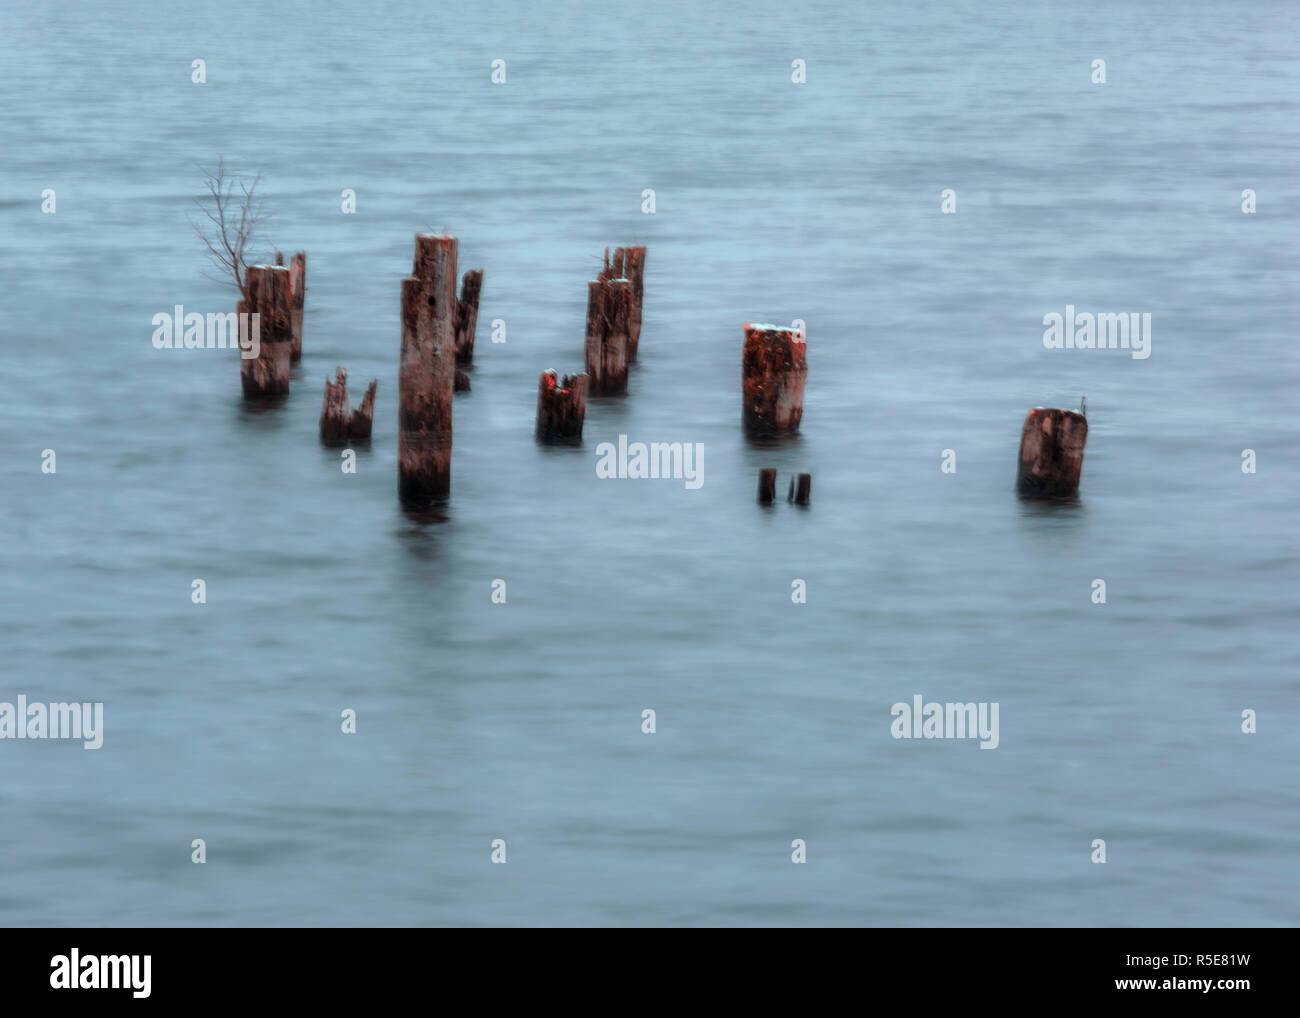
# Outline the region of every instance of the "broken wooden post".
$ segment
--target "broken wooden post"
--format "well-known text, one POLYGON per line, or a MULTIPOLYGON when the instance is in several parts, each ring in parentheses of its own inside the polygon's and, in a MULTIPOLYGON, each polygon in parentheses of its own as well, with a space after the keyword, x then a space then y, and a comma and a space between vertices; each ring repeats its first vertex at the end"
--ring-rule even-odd
POLYGON ((352 411, 348 425, 348 436, 350 441, 360 443, 368 443, 371 437, 374 411, 374 403, 377 384, 377 379, 370 382, 366 393, 360 406, 352 411))
POLYGON ((452 442, 452 400, 455 370, 455 344, 457 239, 449 235, 417 235, 412 276, 403 280, 401 292, 401 349, 399 373, 399 497, 411 506, 423 506, 450 493, 450 466, 452 442))
POLYGON ((326 377, 323 408, 319 421, 319 435, 321 442, 328 445, 341 444, 347 441, 350 410, 346 388, 346 370, 341 366, 336 368, 336 378, 333 383, 326 377))
POLYGON ((762 468, 759 473, 758 494, 758 500, 760 504, 769 505, 774 502, 777 476, 777 470, 773 468, 762 468))
POLYGON ((795 486, 795 479, 792 477, 791 485, 792 499, 796 505, 801 505, 805 506, 809 504, 810 497, 811 477, 809 473, 798 473, 797 488, 795 486))
POLYGON ((626 393, 628 373, 628 327, 632 293, 632 282, 626 278, 610 279, 600 278, 589 283, 589 297, 586 328, 586 363, 591 393, 599 395, 626 393))
POLYGON ((302 358, 302 330, 305 299, 305 267, 306 257, 305 252, 298 252, 292 256, 289 269, 290 289, 290 307, 292 338, 291 360, 296 362, 302 358))
POLYGON ((461 296, 457 303, 455 351, 457 364, 465 367, 472 363, 478 310, 483 274, 482 268, 466 271, 462 283, 461 296))
POLYGON ((586 374, 565 377, 560 381, 554 369, 540 373, 535 434, 542 441, 580 440, 585 419, 588 378, 586 374))
POLYGON ((324 402, 319 424, 320 440, 327 445, 338 445, 353 441, 364 442, 369 440, 372 428, 374 397, 378 380, 372 380, 362 403, 355 411, 350 411, 346 385, 346 370, 340 366, 336 370, 336 380, 332 383, 326 377, 324 402))
POLYGON ((1017 486, 1022 497, 1065 498, 1077 495, 1088 429, 1086 417, 1080 412, 1038 407, 1030 411, 1023 426, 1019 456, 1017 486))
POLYGON ((605 248, 605 265, 600 278, 607 280, 626 278, 632 283, 628 324, 627 357, 629 364, 636 359, 642 323, 642 314, 646 247, 617 248, 611 258, 609 248, 605 248))
POLYGON ((247 267, 245 278, 247 299, 239 302, 237 310, 240 315, 255 313, 258 317, 257 339, 258 355, 253 358, 240 358, 242 391, 245 398, 258 399, 289 394, 292 337, 290 327, 288 270, 284 267, 260 265, 247 267))
POLYGON ((759 434, 783 434, 797 430, 802 419, 804 387, 807 374, 806 357, 806 343, 801 333, 793 329, 767 324, 746 323, 744 328, 745 337, 742 356, 743 418, 747 431, 759 434))

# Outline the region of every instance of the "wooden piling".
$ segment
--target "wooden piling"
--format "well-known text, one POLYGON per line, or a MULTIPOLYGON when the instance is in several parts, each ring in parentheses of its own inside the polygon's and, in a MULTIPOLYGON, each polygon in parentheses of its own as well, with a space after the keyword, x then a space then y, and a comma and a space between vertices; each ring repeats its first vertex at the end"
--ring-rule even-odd
POLYGON ((472 365, 476 326, 483 274, 482 268, 466 271, 462 283, 461 296, 457 303, 455 352, 457 365, 464 366, 472 365))
POLYGON ((765 505, 770 505, 774 502, 777 477, 777 470, 773 468, 762 468, 759 473, 758 492, 758 503, 765 505))
POLYGON ((1029 411, 1022 432, 1018 464, 1017 487, 1021 496, 1035 498, 1068 498, 1077 494, 1088 430, 1086 417, 1080 412, 1039 407, 1029 411))
POLYGON ((626 278, 610 279, 600 278, 589 283, 589 297, 586 328, 586 363, 591 393, 598 395, 626 393, 628 372, 628 332, 633 283, 626 278))
POLYGON ((305 252, 298 252, 292 256, 289 269, 290 291, 290 315, 292 335, 291 360, 295 362, 302 358, 302 330, 305 299, 305 269, 306 257, 305 252))
POLYGON ((455 371, 455 344, 457 239, 449 235, 417 235, 413 275, 403 280, 401 292, 401 350, 399 374, 399 497, 410 506, 423 506, 449 495, 452 440, 452 399, 455 371))
POLYGON ((471 391, 471 381, 469 375, 462 371, 456 370, 454 377, 453 392, 466 392, 471 391))
POLYGON ((360 406, 351 412, 348 427, 348 436, 350 441, 357 443, 368 443, 371 437, 374 411, 374 405, 377 383, 377 379, 370 382, 366 393, 360 406))
MULTIPOLYGON (((794 489, 794 503, 797 505, 807 506, 810 501, 811 475, 808 473, 799 473, 797 481, 797 488, 794 489)), ((792 485, 795 483, 792 478, 792 485)))
POLYGON ((327 445, 345 444, 348 438, 350 409, 346 388, 346 370, 341 366, 336 368, 336 377, 333 383, 326 377, 322 414, 319 420, 319 435, 321 442, 327 445))
POLYGON ((573 441, 581 439, 586 410, 585 405, 589 379, 587 375, 565 376, 560 381, 554 369, 540 373, 535 435, 543 441, 573 441))
POLYGON ((631 291, 628 322, 627 357, 629 364, 636 359, 642 323, 642 316, 646 247, 615 248, 612 258, 609 249, 605 248, 605 265, 600 278, 606 280, 626 278, 631 282, 631 291))
POLYGON ((338 445, 350 442, 368 442, 371 436, 377 380, 372 380, 361 405, 356 410, 350 410, 346 386, 346 369, 338 366, 333 384, 326 378, 323 408, 319 423, 320 440, 327 445, 338 445))
POLYGON ((803 418, 803 387, 808 376, 807 345, 799 332, 777 326, 745 322, 745 343, 741 356, 741 383, 744 393, 743 417, 746 429, 752 434, 782 435, 799 429, 799 423, 803 418))
POLYGON ((239 314, 259 315, 258 334, 259 351, 257 358, 240 358, 241 382, 244 398, 257 399, 286 395, 289 391, 292 338, 289 309, 289 270, 281 266, 260 265, 247 267, 245 279, 248 298, 238 303, 237 310, 239 314))

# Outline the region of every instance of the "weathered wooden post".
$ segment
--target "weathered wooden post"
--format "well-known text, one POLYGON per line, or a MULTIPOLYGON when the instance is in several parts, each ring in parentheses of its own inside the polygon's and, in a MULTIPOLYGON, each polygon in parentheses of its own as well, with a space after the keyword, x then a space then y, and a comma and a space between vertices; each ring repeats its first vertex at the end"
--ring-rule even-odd
POLYGON ((377 379, 370 382, 366 393, 360 406, 352 411, 348 426, 348 436, 350 441, 357 442, 369 442, 371 437, 373 420, 375 395, 377 387, 377 379))
POLYGON ((306 256, 305 252, 298 252, 292 256, 289 269, 290 289, 290 307, 292 338, 291 360, 295 362, 301 359, 302 351, 302 330, 305 299, 305 270, 306 256))
POLYGON ((469 376, 464 371, 455 370, 453 389, 454 392, 466 392, 471 391, 471 382, 469 376))
POLYGON ((564 376, 560 382, 554 369, 540 373, 535 435, 543 441, 572 441, 581 439, 586 410, 586 399, 588 384, 588 375, 564 376))
POLYGON ((758 503, 765 505, 770 505, 774 502, 777 476, 777 470, 773 468, 762 468, 759 473, 758 494, 758 503))
POLYGON ((320 439, 325 445, 337 445, 352 441, 364 442, 369 440, 372 428, 374 400, 378 380, 372 380, 362 403, 356 410, 350 411, 346 385, 346 370, 339 366, 336 370, 336 380, 332 383, 326 378, 323 408, 319 423, 320 439))
POLYGON ((1031 410, 1026 418, 1022 432, 1018 465, 1017 486, 1021 496, 1043 498, 1068 498, 1077 494, 1088 430, 1086 417, 1080 412, 1038 407, 1031 410))
POLYGON ((589 298, 587 314, 585 354, 591 393, 599 395, 626 393, 629 364, 627 347, 629 318, 632 294, 632 282, 626 278, 610 279, 600 278, 589 283, 589 298))
POLYGON ((240 358, 242 392, 245 398, 258 399, 289 394, 292 339, 289 310, 289 272, 285 267, 260 265, 247 267, 245 278, 247 300, 240 301, 237 307, 238 314, 257 314, 259 324, 257 333, 259 348, 257 358, 240 358))
POLYGON ((449 495, 452 440, 452 398, 454 386, 457 253, 457 239, 447 235, 417 235, 413 274, 401 283, 401 350, 399 374, 399 497, 410 506, 423 506, 449 495))
POLYGON ((642 316, 646 247, 616 248, 611 260, 609 249, 605 248, 605 266, 600 277, 605 280, 625 278, 632 283, 629 310, 627 352, 627 359, 629 363, 636 359, 642 323, 642 316))
POLYGON ((483 274, 482 268, 466 271, 462 283, 461 296, 457 303, 455 348, 457 365, 469 366, 473 359, 476 325, 483 274))
POLYGON ((790 500, 796 504, 805 506, 809 504, 810 497, 811 477, 810 473, 800 473, 797 477, 797 489, 795 478, 791 478, 790 500))
POLYGON ((806 343, 802 334, 793 329, 767 324, 746 323, 744 327, 745 337, 742 356, 743 419, 748 432, 759 434, 783 434, 797 430, 802 419, 804 390, 807 373, 806 343))
POLYGON ((346 443, 348 436, 349 414, 349 403, 346 388, 346 370, 341 366, 336 368, 336 378, 333 383, 326 377, 323 408, 319 423, 319 436, 322 443, 332 445, 346 443))

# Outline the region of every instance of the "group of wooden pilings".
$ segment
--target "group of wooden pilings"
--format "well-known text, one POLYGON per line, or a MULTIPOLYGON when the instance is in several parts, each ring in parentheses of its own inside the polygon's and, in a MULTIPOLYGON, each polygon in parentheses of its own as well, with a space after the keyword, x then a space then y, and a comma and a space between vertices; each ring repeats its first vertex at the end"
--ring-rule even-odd
POLYGON ((405 505, 417 507, 445 499, 450 494, 450 469, 452 441, 452 393, 469 389, 468 376, 457 367, 471 365, 483 271, 479 268, 466 273, 460 298, 456 296, 458 239, 448 235, 417 234, 415 240, 415 258, 411 276, 401 282, 401 345, 399 375, 399 496, 405 505))
MULTIPOLYGON (((810 473, 801 473, 791 477, 787 501, 806 507, 810 503, 811 477, 810 473)), ((760 504, 771 505, 775 500, 777 473, 776 468, 762 468, 759 475, 758 500, 760 504)))
POLYGON ((586 374, 560 376, 555 370, 542 371, 539 380, 535 435, 542 442, 575 442, 580 440, 586 412, 586 395, 620 395, 626 393, 630 365, 636 359, 642 325, 646 247, 605 248, 603 267, 595 279, 589 282, 585 338, 586 374))

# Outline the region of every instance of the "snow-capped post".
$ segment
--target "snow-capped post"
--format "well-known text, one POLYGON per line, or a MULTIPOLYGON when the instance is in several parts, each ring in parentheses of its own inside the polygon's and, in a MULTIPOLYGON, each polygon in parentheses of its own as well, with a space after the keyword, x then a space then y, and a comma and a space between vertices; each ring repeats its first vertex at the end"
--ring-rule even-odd
POLYGON ((306 256, 305 252, 298 252, 292 256, 289 269, 290 289, 290 307, 292 338, 291 360, 296 362, 302 358, 302 331, 305 296, 305 270, 306 256))
POLYGON ((319 435, 321 442, 327 445, 335 445, 347 443, 350 410, 346 387, 346 370, 341 366, 336 368, 336 380, 332 382, 326 377, 323 407, 319 422, 319 435))
POLYGON ((289 270, 281 266, 258 265, 247 267, 245 282, 248 299, 238 302, 238 314, 255 314, 259 315, 258 336, 259 350, 257 358, 240 358, 241 381, 244 398, 259 399, 284 395, 289 392, 292 339, 289 310, 289 270))
POLYGON ((483 274, 482 268, 467 271, 463 277, 461 295, 457 303, 455 351, 457 364, 463 366, 472 365, 476 326, 483 274))
POLYGON ((332 383, 326 378, 323 408, 319 423, 320 439, 325 445, 341 445, 350 441, 365 442, 369 440, 372 428, 374 399, 378 380, 372 380, 361 405, 355 410, 350 411, 346 385, 346 370, 340 366, 336 370, 336 380, 332 383))
POLYGON ((746 429, 752 434, 781 434, 797 431, 802 418, 804 389, 807 373, 805 340, 801 331, 768 324, 745 323, 744 328, 745 337, 742 356, 743 418, 746 429))
POLYGON ((1081 412, 1038 407, 1031 410, 1024 423, 1020 446, 1017 481, 1018 490, 1021 496, 1043 498, 1067 498, 1077 494, 1088 430, 1087 419, 1081 412))
POLYGON ((777 476, 777 470, 773 468, 762 468, 759 473, 758 494, 758 503, 765 505, 771 505, 774 501, 777 476))
POLYGON ((449 495, 452 440, 452 399, 455 371, 457 240, 452 236, 418 234, 412 276, 403 280, 401 292, 401 348, 399 374, 399 496, 406 505, 421 508, 449 495))
POLYGON ((587 372, 590 377, 590 391, 597 395, 621 394, 626 392, 628 373, 628 325, 633 291, 631 281, 625 278, 599 278, 589 283, 589 297, 586 325, 586 343, 585 348, 587 372))
POLYGON ((588 386, 588 376, 584 374, 559 378, 554 370, 548 370, 541 373, 539 380, 536 426, 535 435, 543 442, 574 441, 581 439, 586 410, 586 398, 588 386))
POLYGON ((642 312, 646 248, 642 247, 616 248, 611 259, 609 248, 605 248, 605 267, 599 277, 604 280, 627 279, 632 283, 629 310, 627 352, 627 359, 629 363, 636 359, 642 322, 642 312))
POLYGON ((377 379, 370 382, 366 393, 360 406, 352 411, 348 425, 348 436, 350 441, 358 443, 368 443, 371 437, 374 411, 374 403, 377 386, 377 379))

